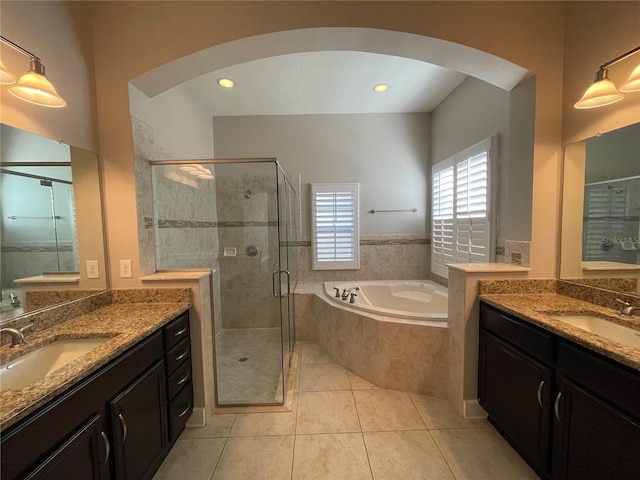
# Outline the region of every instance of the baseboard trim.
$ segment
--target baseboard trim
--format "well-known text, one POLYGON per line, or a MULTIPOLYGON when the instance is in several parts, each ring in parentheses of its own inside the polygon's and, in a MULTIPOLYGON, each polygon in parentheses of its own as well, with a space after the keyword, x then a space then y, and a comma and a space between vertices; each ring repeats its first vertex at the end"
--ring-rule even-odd
POLYGON ((464 418, 487 418, 487 413, 479 404, 477 398, 472 400, 463 400, 463 414, 464 418))
POLYGON ((193 409, 193 412, 185 426, 187 428, 203 428, 206 424, 206 419, 205 408, 201 407, 197 407, 193 409))

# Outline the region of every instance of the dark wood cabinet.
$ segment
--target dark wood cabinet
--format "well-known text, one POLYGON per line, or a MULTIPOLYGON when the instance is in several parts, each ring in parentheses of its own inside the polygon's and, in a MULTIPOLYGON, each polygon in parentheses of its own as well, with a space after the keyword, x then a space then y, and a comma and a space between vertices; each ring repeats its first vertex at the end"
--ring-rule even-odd
POLYGON ((587 349, 487 305, 481 302, 480 312, 478 392, 480 404, 486 409, 491 422, 542 478, 557 480, 621 480, 640 479, 640 373, 587 349))
POLYGON ((640 424, 625 415, 587 390, 577 385, 568 379, 560 377, 556 397, 558 402, 554 441, 554 479, 605 480, 640 479, 640 424))
POLYGON ((96 415, 82 426, 36 469, 27 476, 25 480, 52 480, 56 479, 73 480, 105 480, 109 478, 107 464, 110 451, 110 445, 103 428, 103 419, 101 415, 96 415))
POLYGON ((483 374, 479 382, 479 390, 480 403, 489 415, 490 420, 511 442, 534 469, 539 472, 548 471, 549 454, 550 410, 552 381, 553 375, 551 369, 485 331, 480 334, 480 360, 483 374))
POLYGON ((144 480, 151 479, 187 421, 193 408, 189 335, 189 315, 185 313, 161 329, 152 334, 12 427, 2 432, 0 448, 0 479, 5 480, 23 479, 36 480, 144 480), (171 360, 171 371, 167 370, 165 362, 171 360), (173 387, 167 388, 169 379, 173 387))
POLYGON ((157 469, 165 455, 165 450, 168 443, 166 413, 164 364, 162 359, 129 386, 109 403, 109 412, 112 429, 113 448, 116 476, 117 480, 136 480, 150 477, 157 469))

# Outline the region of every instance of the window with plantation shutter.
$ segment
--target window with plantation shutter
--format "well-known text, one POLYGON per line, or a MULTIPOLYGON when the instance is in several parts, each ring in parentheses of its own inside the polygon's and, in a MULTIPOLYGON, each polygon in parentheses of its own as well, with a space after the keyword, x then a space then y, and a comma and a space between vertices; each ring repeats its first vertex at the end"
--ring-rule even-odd
POLYGON ((325 184, 311 183, 312 232, 312 269, 317 270, 328 270, 359 269, 359 241, 358 198, 359 184, 353 183, 325 184))
POLYGON ((457 263, 492 262, 492 252, 490 210, 490 172, 491 158, 496 150, 497 134, 433 166, 432 173, 432 272, 448 279, 447 264, 457 263))

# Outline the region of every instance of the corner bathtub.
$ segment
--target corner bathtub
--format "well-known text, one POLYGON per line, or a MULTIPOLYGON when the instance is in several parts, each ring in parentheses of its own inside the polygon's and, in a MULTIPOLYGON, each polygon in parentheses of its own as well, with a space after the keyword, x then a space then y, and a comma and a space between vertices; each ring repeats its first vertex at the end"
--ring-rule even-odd
POLYGON ((326 295, 335 302, 346 308, 363 311, 387 317, 387 321, 404 323, 427 324, 435 324, 442 323, 446 327, 448 316, 448 289, 432 281, 361 281, 340 283, 330 282, 325 282, 324 287, 326 295), (335 296, 336 292, 334 288, 338 288, 340 293, 355 286, 359 287, 359 291, 351 290, 356 294, 355 303, 350 303, 349 299, 345 300, 335 296))

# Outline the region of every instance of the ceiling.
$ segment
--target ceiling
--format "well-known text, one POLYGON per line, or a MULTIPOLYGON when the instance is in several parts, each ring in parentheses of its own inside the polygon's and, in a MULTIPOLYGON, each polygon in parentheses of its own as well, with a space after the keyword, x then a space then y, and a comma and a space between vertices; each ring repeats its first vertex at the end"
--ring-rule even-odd
POLYGON ((398 56, 365 52, 347 51, 315 51, 268 57, 222 68, 196 77, 177 86, 215 116, 324 114, 415 112, 432 112, 468 75, 422 61, 398 56), (230 89, 221 88, 215 81, 220 77, 231 78, 236 85, 230 89), (385 93, 375 93, 371 87, 381 82, 390 85, 385 93))

